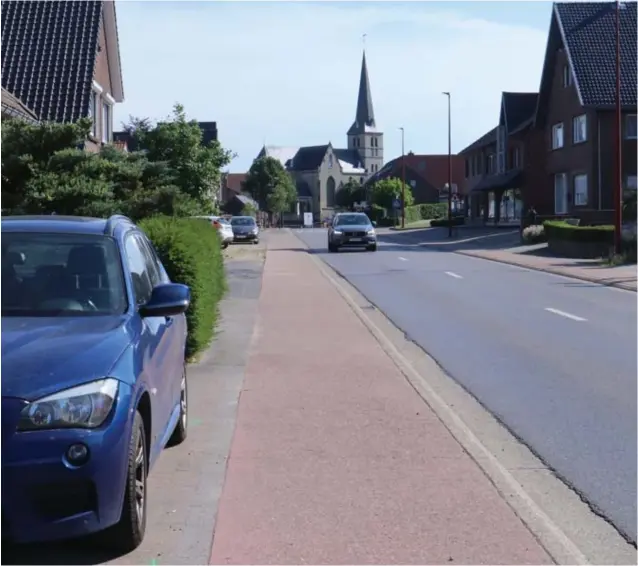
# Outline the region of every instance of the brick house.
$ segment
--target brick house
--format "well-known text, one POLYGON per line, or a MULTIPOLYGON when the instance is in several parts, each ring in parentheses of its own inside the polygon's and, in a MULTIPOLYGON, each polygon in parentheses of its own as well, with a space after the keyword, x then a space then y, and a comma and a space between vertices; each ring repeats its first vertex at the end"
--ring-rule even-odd
POLYGON ((498 125, 459 153, 465 158, 465 175, 464 192, 469 195, 469 211, 471 217, 485 223, 490 222, 519 222, 523 211, 523 202, 530 199, 538 182, 537 175, 538 168, 539 144, 542 140, 533 128, 538 95, 534 93, 503 92, 498 125))
MULTIPOLYGON (((402 179, 403 171, 403 162, 405 162, 405 174, 406 186, 411 189, 415 204, 436 203, 447 200, 448 166, 448 155, 433 155, 417 154, 409 152, 404 156, 400 156, 389 161, 366 181, 364 187, 369 188, 377 181, 389 178, 395 178, 402 179)), ((461 197, 461 183, 463 179, 463 157, 456 155, 452 155, 452 182, 453 192, 461 197)))
MULTIPOLYGON (((615 101, 616 87, 615 52, 616 34, 615 30, 616 4, 607 2, 554 3, 534 127, 541 133, 546 150, 545 161, 545 182, 538 185, 535 200, 542 202, 543 210, 537 209, 539 213, 576 216, 586 221, 608 222, 612 219, 614 206, 613 189, 615 185, 615 101)), ((636 190, 636 140, 637 60, 636 56, 637 34, 636 3, 620 3, 621 52, 622 170, 624 188, 636 190)))
POLYGON ((247 177, 247 173, 223 173, 221 180, 221 189, 220 200, 224 203, 236 196, 243 194, 243 187, 247 177))
POLYGON ((114 104, 123 102, 124 97, 115 7, 114 0, 83 0, 79 2, 58 2, 29 0, 11 1, 3 0, 1 15, 2 87, 32 113, 38 121, 72 122, 84 117, 93 118, 93 127, 86 145, 86 149, 95 150, 101 145, 112 141, 114 104))

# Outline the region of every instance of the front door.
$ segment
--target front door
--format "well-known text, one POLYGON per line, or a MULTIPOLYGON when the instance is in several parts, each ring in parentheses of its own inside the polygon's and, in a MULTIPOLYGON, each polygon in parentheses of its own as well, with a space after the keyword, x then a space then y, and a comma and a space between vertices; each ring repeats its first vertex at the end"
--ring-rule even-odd
POLYGON ((555 174, 554 181, 555 214, 567 214, 568 210, 567 185, 567 176, 565 173, 555 174))

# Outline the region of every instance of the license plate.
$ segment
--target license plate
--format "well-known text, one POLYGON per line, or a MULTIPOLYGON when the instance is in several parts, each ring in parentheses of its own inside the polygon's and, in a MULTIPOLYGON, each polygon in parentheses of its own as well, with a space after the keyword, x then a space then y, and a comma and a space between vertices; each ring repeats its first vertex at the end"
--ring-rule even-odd
POLYGON ((239 239, 245 238, 248 236, 244 235, 237 235, 236 237, 239 239))
POLYGON ((350 238, 349 241, 355 243, 364 241, 361 239, 363 238, 350 238))

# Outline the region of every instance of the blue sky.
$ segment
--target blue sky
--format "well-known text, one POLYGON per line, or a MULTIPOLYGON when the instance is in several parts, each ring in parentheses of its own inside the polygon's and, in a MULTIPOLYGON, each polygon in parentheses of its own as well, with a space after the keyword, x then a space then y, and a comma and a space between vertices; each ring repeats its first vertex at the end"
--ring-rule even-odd
POLYGON ((400 126, 405 127, 406 149, 419 153, 447 153, 447 102, 441 91, 453 92, 453 152, 459 151, 497 123, 501 91, 536 91, 539 85, 551 10, 550 2, 195 2, 180 0, 176 2, 118 1, 117 12, 126 101, 115 110, 116 127, 130 115, 160 119, 167 115, 175 102, 183 103, 189 116, 201 121, 217 121, 221 143, 238 154, 229 167, 232 172, 246 172, 264 142, 273 145, 300 146, 332 142, 337 147, 345 147, 347 130, 354 118, 362 51, 362 35, 367 33, 366 50, 377 126, 385 132, 385 160, 401 154, 400 126))

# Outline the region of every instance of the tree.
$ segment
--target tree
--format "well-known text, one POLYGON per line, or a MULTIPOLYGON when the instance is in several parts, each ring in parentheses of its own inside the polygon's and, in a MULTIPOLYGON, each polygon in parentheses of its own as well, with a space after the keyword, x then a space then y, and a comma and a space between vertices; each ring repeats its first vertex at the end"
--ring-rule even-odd
POLYGON ((200 206, 200 215, 212 211, 213 197, 220 184, 222 169, 229 164, 233 156, 232 152, 223 149, 218 141, 212 141, 206 147, 202 143, 202 132, 196 120, 187 120, 183 105, 175 104, 172 115, 164 121, 158 123, 153 127, 148 119, 132 118, 125 128, 132 136, 135 147, 144 152, 150 162, 165 162, 172 173, 171 183, 200 206))
POLYGON ((212 212, 214 191, 219 184, 220 170, 230 161, 230 153, 215 142, 205 147, 201 145, 201 130, 195 121, 186 121, 182 106, 176 105, 172 120, 152 126, 149 120, 132 119, 127 127, 136 140, 135 145, 140 151, 125 153, 112 146, 104 146, 98 154, 81 149, 90 130, 90 120, 81 120, 74 124, 44 124, 32 125, 18 120, 2 124, 2 204, 4 213, 68 214, 104 217, 117 212, 125 214, 136 220, 152 215, 189 216, 212 212))
POLYGON ((246 190, 259 205, 260 209, 277 213, 281 213, 289 209, 295 202, 297 198, 297 191, 289 174, 278 160, 268 156, 264 156, 254 161, 247 176, 244 186, 246 190))
MULTIPOLYGON (((394 199, 401 199, 402 193, 402 180, 397 178, 389 178, 375 182, 372 188, 372 203, 383 208, 388 209, 392 209, 394 199)), ((405 189, 405 206, 411 206, 414 201, 410 186, 406 184, 405 189)))
POLYGON ((357 180, 351 177, 336 193, 336 203, 338 207, 351 210, 356 202, 361 202, 365 200, 365 191, 362 184, 357 180))

